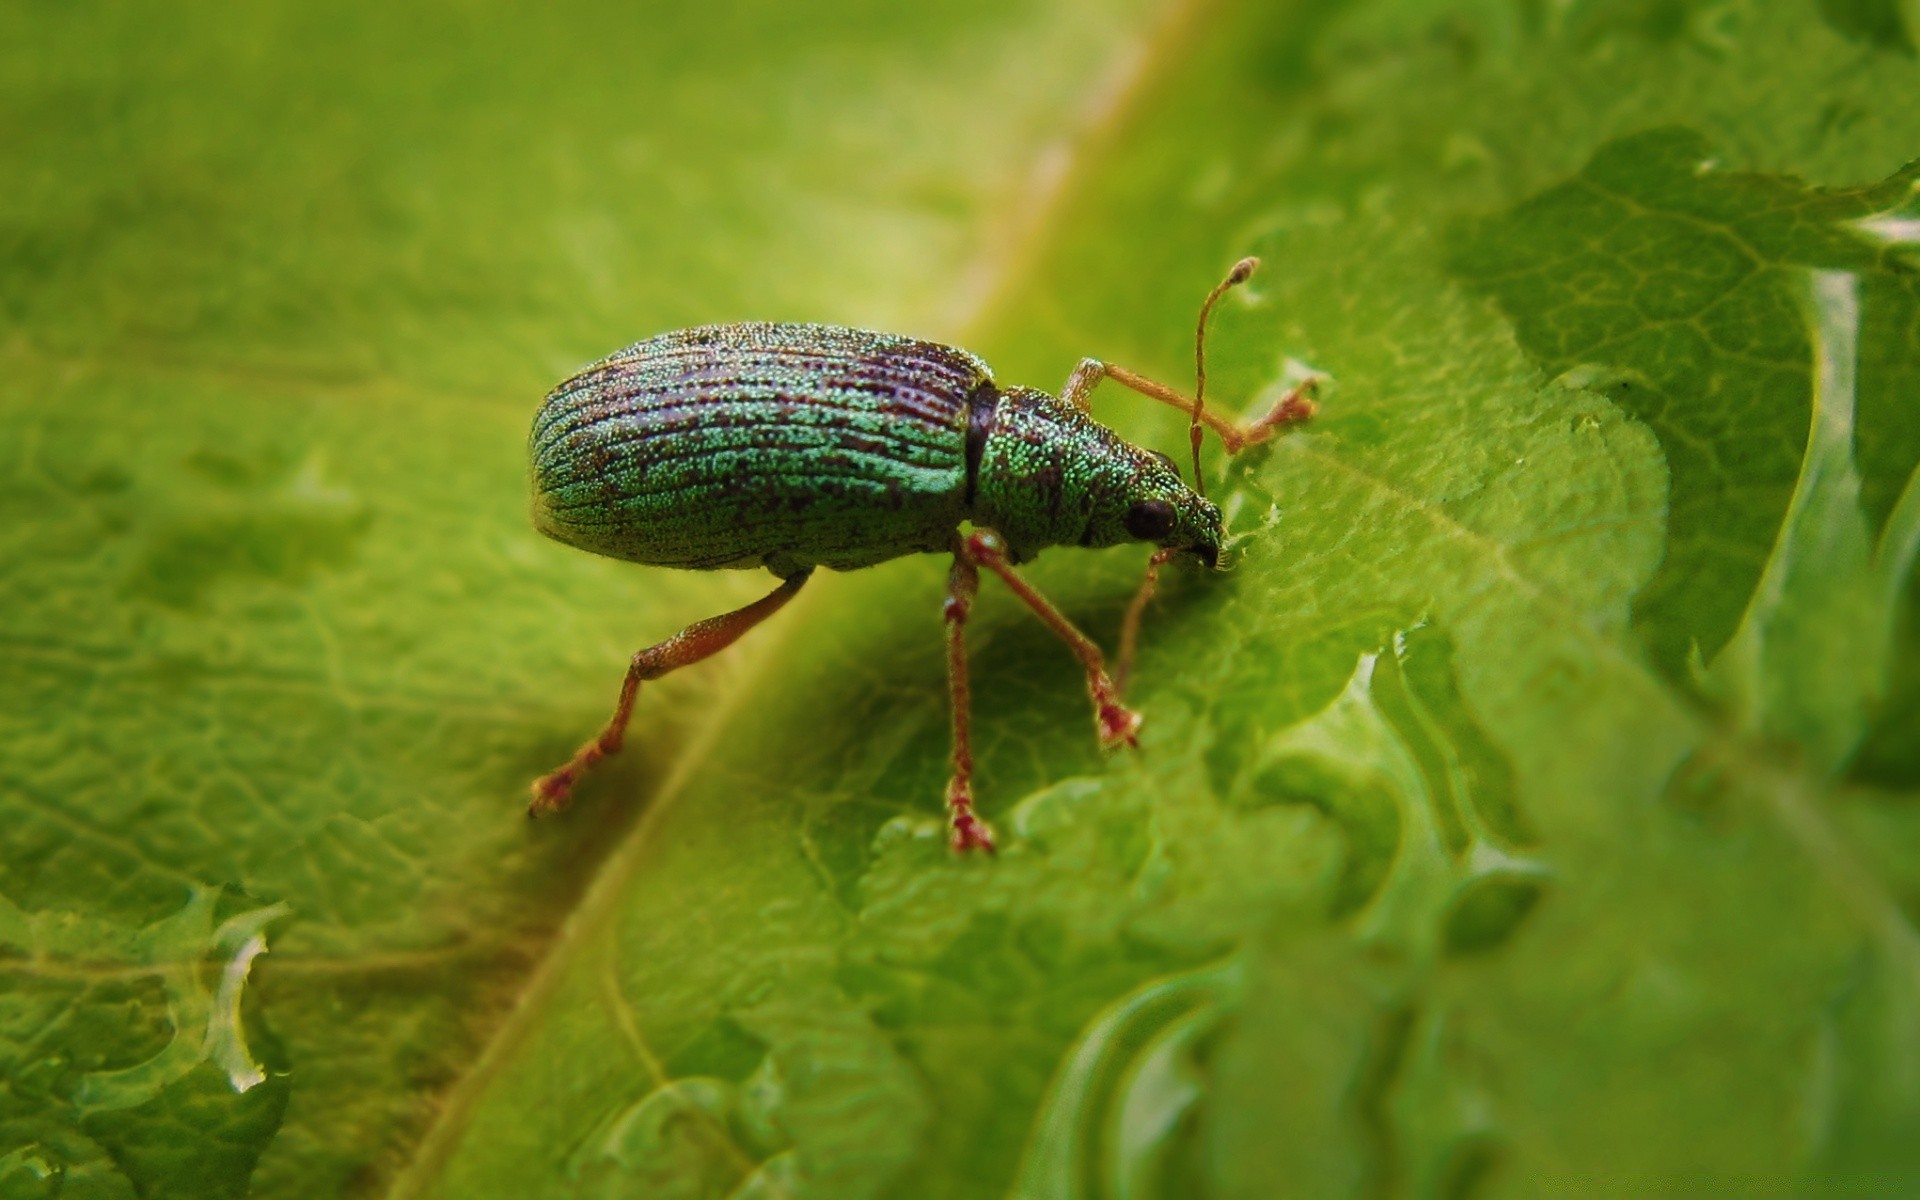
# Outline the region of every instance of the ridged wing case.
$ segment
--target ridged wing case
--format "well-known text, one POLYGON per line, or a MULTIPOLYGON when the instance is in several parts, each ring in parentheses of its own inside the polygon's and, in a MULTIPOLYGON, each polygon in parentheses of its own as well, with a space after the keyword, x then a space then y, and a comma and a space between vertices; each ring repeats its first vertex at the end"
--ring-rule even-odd
POLYGON ((811 565, 850 570, 909 553, 943 549, 967 510, 967 431, 970 397, 993 384, 984 362, 963 351, 934 343, 834 326, 744 322, 678 331, 639 342, 578 373, 549 394, 536 417, 531 439, 535 523, 555 539, 596 553, 643 563, 686 568, 769 567, 782 576, 811 565))

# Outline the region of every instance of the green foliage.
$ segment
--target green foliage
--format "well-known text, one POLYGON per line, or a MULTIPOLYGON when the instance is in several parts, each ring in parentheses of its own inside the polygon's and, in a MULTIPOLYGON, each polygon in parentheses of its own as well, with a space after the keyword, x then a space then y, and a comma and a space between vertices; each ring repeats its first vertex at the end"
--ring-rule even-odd
MULTIPOLYGON (((1341 4, 761 5, 725 0, 676 13, 259 6, 224 12, 22 6, 0 36, 0 379, 0 1196, 1217 1197, 1522 1194, 1559 1188, 1911 1186, 1920 1108, 1920 273, 1914 8, 1909 3, 1394 0, 1341 4), (558 820, 524 820, 525 784, 598 726, 630 650, 766 589, 764 578, 634 570, 541 541, 524 514, 524 428, 542 391, 571 368, 647 332, 729 316, 845 321, 966 342, 1010 382, 1054 386, 1082 353, 1182 380, 1196 300, 1244 252, 1267 266, 1217 317, 1208 396, 1250 410, 1308 368, 1331 374, 1321 420, 1278 445, 1209 467, 1237 542, 1231 575, 1171 574, 1149 617, 1130 697, 1148 716, 1139 753, 1100 760, 1075 664, 990 580, 973 625, 979 796, 1003 853, 959 861, 941 838, 947 727, 935 558, 827 578, 724 658, 646 689, 628 751, 558 820)), ((1109 642, 1143 555, 1050 551, 1030 577, 1109 642)), ((1142 444, 1183 447, 1180 421, 1103 387, 1095 409, 1142 444)))

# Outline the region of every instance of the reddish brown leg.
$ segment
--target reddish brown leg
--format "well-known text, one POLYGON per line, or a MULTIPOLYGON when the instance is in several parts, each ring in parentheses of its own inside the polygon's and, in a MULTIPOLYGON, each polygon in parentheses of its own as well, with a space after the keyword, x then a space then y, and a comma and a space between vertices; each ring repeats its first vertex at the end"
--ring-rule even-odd
POLYGON ((1052 605, 1015 572, 999 535, 982 529, 967 536, 961 544, 961 552, 974 563, 993 571, 1066 643, 1087 671, 1089 688, 1095 709, 1098 738, 1103 749, 1111 749, 1121 744, 1135 745, 1142 717, 1121 705, 1118 690, 1105 671, 1103 655, 1096 644, 1079 631, 1052 605))
POLYGON ((1269 439, 1278 428, 1308 420, 1317 409, 1312 396, 1319 380, 1310 377, 1293 388, 1265 414, 1251 422, 1233 423, 1205 410, 1205 338, 1209 317, 1216 303, 1226 292, 1246 282, 1259 265, 1258 258, 1241 259, 1203 301, 1195 329, 1196 388, 1191 398, 1164 384, 1091 358, 1082 359, 1070 376, 1061 397, 1084 412, 1090 409, 1090 394, 1103 378, 1110 378, 1143 395, 1189 413, 1195 490, 1205 496, 1205 486, 1199 470, 1203 425, 1219 434, 1229 454, 1269 439))
POLYGON ((962 548, 956 546, 944 609, 953 725, 952 774, 945 798, 951 821, 950 845, 957 853, 980 849, 992 852, 995 848, 989 828, 974 815, 971 782, 973 766, 970 739, 970 691, 963 630, 978 590, 978 569, 962 548))
POLYGON ((530 816, 566 808, 573 785, 596 763, 621 749, 640 684, 701 660, 729 646, 741 636, 785 605, 799 590, 811 572, 803 572, 786 578, 772 593, 738 610, 697 622, 667 640, 634 654, 624 680, 616 708, 610 722, 596 737, 581 747, 568 763, 536 780, 532 786, 533 797, 528 810, 530 816))
POLYGON ((1160 569, 1180 553, 1180 547, 1158 549, 1151 557, 1143 581, 1127 610, 1123 621, 1114 679, 1116 688, 1123 692, 1130 677, 1140 627, 1146 605, 1154 594, 1160 569))
POLYGON ((1086 358, 1071 376, 1065 398, 1084 409, 1088 406, 1088 394, 1100 380, 1107 377, 1140 394, 1172 406, 1197 419, 1192 436, 1197 446, 1201 426, 1214 430, 1230 455, 1269 440, 1283 428, 1308 421, 1318 410, 1314 397, 1320 381, 1318 376, 1310 376, 1294 386, 1263 415, 1246 423, 1236 423, 1200 406, 1200 402, 1168 386, 1125 369, 1086 358))
POLYGON ((1219 434, 1229 454, 1269 439, 1278 428, 1308 420, 1317 409, 1311 394, 1317 388, 1318 378, 1305 379, 1279 400, 1268 413, 1250 422, 1233 423, 1205 410, 1205 337, 1211 312, 1224 293, 1246 282, 1259 265, 1258 258, 1242 258, 1203 301, 1195 329, 1196 387, 1191 398, 1164 384, 1091 358, 1082 359, 1070 376, 1061 396, 1067 403, 1089 412, 1091 392, 1103 378, 1111 378, 1136 392, 1189 413, 1195 491, 1205 496, 1200 457, 1203 425, 1219 434))

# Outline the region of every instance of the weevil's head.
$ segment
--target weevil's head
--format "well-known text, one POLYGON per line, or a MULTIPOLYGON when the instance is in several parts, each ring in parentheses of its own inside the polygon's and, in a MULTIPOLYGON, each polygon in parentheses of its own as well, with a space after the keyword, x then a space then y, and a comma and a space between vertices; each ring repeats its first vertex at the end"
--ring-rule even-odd
POLYGON ((1002 534, 1016 561, 1027 561, 1048 545, 1102 547, 1137 542, 1185 551, 1210 567, 1217 567, 1223 535, 1220 510, 1185 484, 1169 456, 1132 445, 1073 406, 1042 392, 1013 388, 1000 395, 974 474, 973 520, 1002 534))
POLYGON ((1117 518, 1125 537, 1113 539, 1140 541, 1189 553, 1210 569, 1217 569, 1223 536, 1222 517, 1218 507, 1184 484, 1171 457, 1156 451, 1140 451, 1152 467, 1140 463, 1124 493, 1125 507, 1117 518))

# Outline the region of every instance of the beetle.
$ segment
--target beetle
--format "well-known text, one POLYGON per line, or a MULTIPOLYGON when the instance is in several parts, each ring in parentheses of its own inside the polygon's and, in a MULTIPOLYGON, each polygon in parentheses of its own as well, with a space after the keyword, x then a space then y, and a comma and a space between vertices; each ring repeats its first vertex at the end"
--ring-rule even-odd
POLYGON ((1206 296, 1195 331, 1196 386, 1193 397, 1095 358, 1082 358, 1059 397, 1032 388, 998 386, 985 362, 965 350, 914 338, 828 325, 754 322, 713 325, 661 334, 618 351, 557 385, 537 411, 530 439, 534 523, 542 533, 582 550, 639 563, 698 570, 766 568, 782 581, 770 594, 737 610, 698 622, 632 657, 610 722, 565 764, 534 781, 530 816, 564 808, 579 777, 622 746, 640 685, 721 651, 789 602, 817 567, 849 571, 920 551, 953 554, 944 609, 953 724, 952 770, 945 799, 954 850, 993 850, 992 834, 973 810, 969 680, 963 635, 983 567, 997 574, 1066 643, 1086 670, 1101 747, 1136 744, 1141 718, 1121 702, 1141 615, 1163 564, 1184 553, 1217 570, 1223 534, 1221 511, 1206 498, 1199 469, 1203 426, 1216 431, 1231 454, 1311 417, 1317 378, 1303 380, 1256 420, 1235 424, 1206 411, 1204 342, 1209 315, 1222 294, 1247 280, 1259 263, 1247 257, 1206 296), (1013 569, 1051 545, 1104 546, 1143 541, 1157 547, 1123 625, 1116 671, 1109 676, 1100 649, 1013 569), (1131 445, 1090 416, 1089 394, 1105 378, 1189 413, 1195 486, 1187 487, 1170 457, 1131 445))

